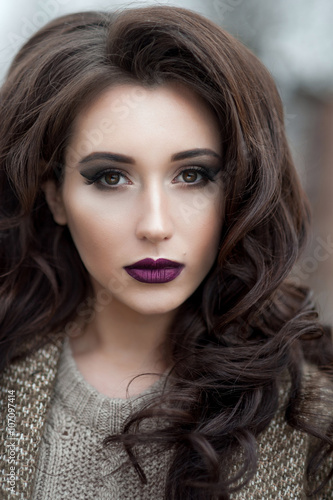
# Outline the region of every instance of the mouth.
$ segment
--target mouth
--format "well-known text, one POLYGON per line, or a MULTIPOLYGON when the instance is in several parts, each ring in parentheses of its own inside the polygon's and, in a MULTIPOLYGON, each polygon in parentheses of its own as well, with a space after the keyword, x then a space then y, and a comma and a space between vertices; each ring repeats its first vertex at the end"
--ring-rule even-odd
POLYGON ((166 283, 174 280, 182 271, 185 265, 166 259, 159 259, 155 261, 149 258, 146 258, 135 263, 129 266, 125 266, 124 268, 131 277, 140 282, 147 283, 166 283))

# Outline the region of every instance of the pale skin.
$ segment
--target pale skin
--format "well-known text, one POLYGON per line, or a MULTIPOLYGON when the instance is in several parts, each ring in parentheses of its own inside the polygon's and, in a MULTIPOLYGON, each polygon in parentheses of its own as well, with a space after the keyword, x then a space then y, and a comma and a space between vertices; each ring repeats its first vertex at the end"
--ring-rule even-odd
POLYGON ((82 334, 70 338, 71 349, 78 368, 88 383, 107 396, 124 398, 138 394, 156 381, 157 375, 139 377, 129 386, 129 395, 126 391, 130 379, 142 373, 163 373, 168 367, 169 360, 162 347, 171 323, 179 307, 196 290, 211 268, 218 252, 223 206, 223 187, 221 177, 221 140, 218 122, 214 112, 193 92, 180 84, 169 83, 151 88, 144 88, 139 85, 118 85, 107 90, 77 116, 66 155, 65 176, 60 188, 52 181, 46 182, 43 187, 49 207, 57 223, 68 227, 81 258, 89 274, 98 307, 93 316, 87 322, 81 313, 77 319, 82 334), (184 264, 183 272, 175 279, 167 283, 142 283, 127 274, 124 267, 146 258, 156 259, 163 258, 184 264), (91 182, 91 170, 98 171, 99 179, 91 182), (119 103, 130 103, 121 110, 119 103), (181 158, 174 155, 185 152, 181 158))

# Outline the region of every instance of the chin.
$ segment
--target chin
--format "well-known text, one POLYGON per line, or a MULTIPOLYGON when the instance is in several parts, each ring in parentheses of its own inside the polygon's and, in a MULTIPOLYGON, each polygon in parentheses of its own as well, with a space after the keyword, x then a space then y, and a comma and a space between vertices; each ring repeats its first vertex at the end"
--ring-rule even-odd
POLYGON ((141 308, 137 307, 136 312, 146 316, 155 315, 161 315, 169 313, 177 309, 180 306, 168 307, 163 307, 159 306, 153 307, 149 306, 151 307, 141 308))
POLYGON ((138 313, 144 315, 153 315, 166 314, 171 312, 177 309, 181 306, 183 302, 169 301, 171 302, 165 301, 158 301, 155 305, 152 300, 144 304, 143 303, 139 304, 132 304, 130 307, 138 313))

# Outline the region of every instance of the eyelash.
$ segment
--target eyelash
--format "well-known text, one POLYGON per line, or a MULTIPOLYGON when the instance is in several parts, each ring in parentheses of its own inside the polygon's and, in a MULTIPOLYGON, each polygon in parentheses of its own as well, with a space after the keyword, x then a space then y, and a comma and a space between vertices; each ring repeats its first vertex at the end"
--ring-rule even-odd
MULTIPOLYGON (((188 167, 180 171, 175 177, 176 178, 187 172, 195 172, 201 175, 202 179, 199 180, 192 183, 187 182, 171 182, 174 184, 183 184, 182 188, 187 189, 196 187, 200 187, 205 185, 209 182, 215 182, 214 178, 215 174, 209 169, 202 167, 188 167)), ((100 182, 103 178, 105 176, 109 174, 119 174, 123 178, 127 177, 125 173, 119 170, 115 169, 106 169, 98 172, 89 178, 86 178, 85 182, 89 185, 95 185, 98 189, 115 190, 122 186, 128 183, 113 185, 104 184, 100 182)))

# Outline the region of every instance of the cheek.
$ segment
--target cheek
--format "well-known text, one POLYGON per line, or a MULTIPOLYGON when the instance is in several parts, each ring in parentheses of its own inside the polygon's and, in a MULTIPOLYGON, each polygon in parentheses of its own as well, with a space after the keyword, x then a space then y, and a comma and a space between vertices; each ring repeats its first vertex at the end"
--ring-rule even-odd
POLYGON ((217 254, 220 240, 221 228, 221 214, 216 211, 217 210, 212 210, 206 219, 203 223, 200 229, 200 237, 199 242, 200 248, 200 252, 205 260, 209 263, 211 263, 214 261, 217 254))
POLYGON ((179 205, 179 218, 182 234, 186 236, 186 241, 189 243, 188 248, 203 256, 205 260, 211 260, 215 258, 218 248, 222 228, 223 212, 223 204, 220 191, 211 193, 199 193, 189 200, 183 200, 179 205))
POLYGON ((110 252, 122 253, 121 243, 126 241, 125 234, 127 227, 123 220, 118 213, 112 210, 107 210, 104 205, 100 206, 95 202, 90 204, 86 196, 83 201, 80 196, 79 198, 72 197, 66 204, 66 210, 69 229, 76 247, 84 263, 89 267, 90 262, 94 262, 95 266, 107 253, 110 257, 110 252))

